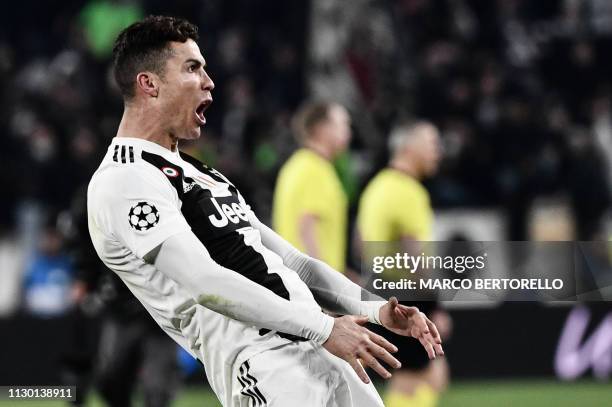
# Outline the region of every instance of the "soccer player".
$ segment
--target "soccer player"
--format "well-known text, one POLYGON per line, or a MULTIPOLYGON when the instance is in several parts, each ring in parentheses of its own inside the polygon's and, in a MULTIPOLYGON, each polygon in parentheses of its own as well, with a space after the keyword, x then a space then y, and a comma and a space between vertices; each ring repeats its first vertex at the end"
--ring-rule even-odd
POLYGON ((280 170, 274 194, 273 217, 272 225, 275 231, 295 247, 312 257, 322 260, 336 270, 345 272, 345 261, 348 202, 340 181, 332 163, 333 159, 346 150, 351 137, 350 116, 344 107, 336 103, 320 102, 311 102, 303 105, 298 111, 294 119, 295 132, 302 147, 293 154, 280 170))
POLYGON ((258 220, 235 186, 217 171, 178 150, 179 139, 198 139, 214 86, 205 69, 206 63, 197 44, 197 28, 185 20, 154 15, 121 31, 114 46, 114 74, 125 101, 124 113, 118 131, 88 187, 88 218, 90 235, 99 257, 126 285, 168 335, 204 364, 209 383, 224 406, 379 406, 383 404, 363 368, 365 364, 384 377, 391 376, 378 360, 396 368, 399 362, 390 354, 396 347, 362 326, 369 320, 400 334, 417 337, 432 358, 443 353, 437 327, 415 308, 400 306, 394 298, 389 301, 361 301, 362 289, 328 266, 301 253, 258 220), (333 318, 321 311, 321 306, 345 316, 333 318))
MULTIPOLYGON (((364 242, 371 241, 401 242, 400 247, 407 252, 413 252, 419 243, 431 240, 432 236, 433 213, 428 192, 421 183, 423 179, 433 175, 437 170, 440 159, 439 135, 436 127, 427 122, 403 123, 392 130, 389 140, 391 159, 388 167, 380 171, 367 185, 360 199, 357 223, 360 237, 364 242)), ((401 344, 398 356, 402 364, 402 369, 395 373, 384 401, 387 407, 413 406, 418 407, 431 407, 437 404, 438 395, 448 384, 448 367, 445 359, 430 361, 427 354, 423 353, 418 342, 385 333, 388 339, 401 344)), ((447 313, 437 308, 436 301, 418 303, 419 308, 426 312, 439 327, 443 337, 450 329, 450 320, 447 313)))

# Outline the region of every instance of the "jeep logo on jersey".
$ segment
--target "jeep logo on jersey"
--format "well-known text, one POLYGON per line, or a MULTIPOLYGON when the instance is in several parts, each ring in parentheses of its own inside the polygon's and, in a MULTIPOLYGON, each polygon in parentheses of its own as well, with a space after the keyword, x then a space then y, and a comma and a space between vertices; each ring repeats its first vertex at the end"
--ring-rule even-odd
POLYGON ((144 201, 141 201, 131 207, 129 213, 129 223, 132 228, 138 231, 145 231, 155 226, 159 222, 160 214, 155 206, 144 201))
MULTIPOLYGON (((210 199, 217 213, 213 214, 208 217, 213 226, 220 228, 227 226, 230 222, 233 224, 238 224, 241 220, 248 223, 247 212, 243 206, 236 202, 220 203, 215 197, 211 197, 210 199)), ((222 201, 226 199, 221 198, 217 198, 222 201)))

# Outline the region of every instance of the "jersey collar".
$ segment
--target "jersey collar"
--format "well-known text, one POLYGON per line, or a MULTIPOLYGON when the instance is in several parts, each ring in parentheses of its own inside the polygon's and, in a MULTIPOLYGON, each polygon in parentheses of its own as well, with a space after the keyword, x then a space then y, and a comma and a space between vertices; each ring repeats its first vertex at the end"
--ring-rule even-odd
POLYGON ((149 141, 141 138, 131 137, 115 137, 112 139, 111 148, 115 145, 130 145, 138 148, 138 150, 142 150, 164 156, 169 157, 174 157, 179 156, 179 151, 178 149, 174 152, 154 142, 149 141))

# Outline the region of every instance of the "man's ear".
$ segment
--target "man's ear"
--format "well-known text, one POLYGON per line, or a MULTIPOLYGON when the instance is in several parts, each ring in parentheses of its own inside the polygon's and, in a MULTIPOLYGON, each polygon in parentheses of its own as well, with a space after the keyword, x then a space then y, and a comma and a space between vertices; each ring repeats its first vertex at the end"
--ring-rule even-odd
POLYGON ((310 139, 313 140, 318 141, 322 139, 326 139, 326 136, 328 132, 327 126, 328 122, 323 121, 316 124, 311 128, 310 139))
POLYGON ((159 77, 153 73, 149 72, 140 72, 137 76, 136 84, 139 89, 147 95, 151 97, 157 97, 159 93, 159 77))

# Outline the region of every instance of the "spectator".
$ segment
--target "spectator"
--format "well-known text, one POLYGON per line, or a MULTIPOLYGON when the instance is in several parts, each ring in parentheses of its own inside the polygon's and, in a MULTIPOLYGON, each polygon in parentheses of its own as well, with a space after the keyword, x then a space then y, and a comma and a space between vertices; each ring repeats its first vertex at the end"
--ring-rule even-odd
POLYGON ((55 227, 47 227, 43 232, 39 249, 26 271, 24 286, 25 311, 38 316, 47 317, 59 316, 66 313, 72 304, 70 292, 73 275, 72 263, 63 248, 63 243, 61 235, 55 227))

